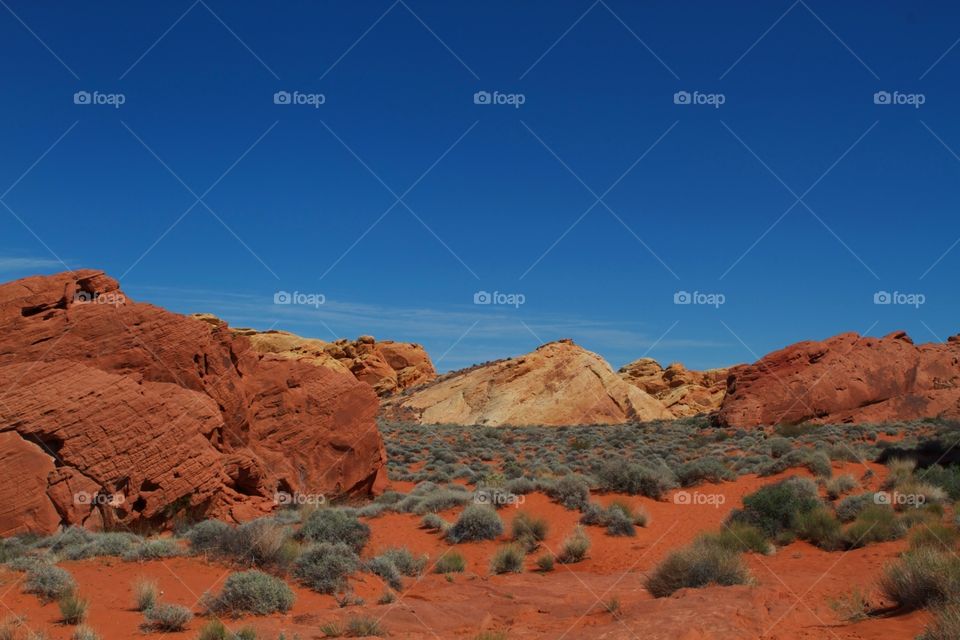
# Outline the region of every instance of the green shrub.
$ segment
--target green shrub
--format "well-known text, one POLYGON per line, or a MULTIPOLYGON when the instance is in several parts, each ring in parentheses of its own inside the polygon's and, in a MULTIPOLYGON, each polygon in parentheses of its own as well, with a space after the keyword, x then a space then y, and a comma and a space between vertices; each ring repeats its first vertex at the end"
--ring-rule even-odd
POLYGON ((614 508, 608 511, 608 517, 607 530, 608 534, 615 536, 635 536, 636 534, 633 521, 629 515, 620 509, 614 508))
POLYGON ((559 552, 556 557, 556 561, 562 564, 570 564, 582 561, 585 557, 590 545, 590 541, 582 527, 578 525, 573 532, 562 544, 559 552))
POLYGON ((127 561, 139 561, 168 558, 180 555, 180 548, 173 539, 155 539, 145 541, 138 545, 131 547, 128 551, 123 554, 123 559, 127 561))
POLYGON ((770 453, 773 458, 780 458, 790 452, 792 445, 791 441, 783 437, 773 437, 767 441, 770 453))
POLYGON ((380 555, 393 563, 402 575, 410 577, 415 577, 422 574, 429 558, 425 555, 419 557, 415 556, 406 548, 390 548, 383 551, 380 555))
POLYGON ((193 616, 192 612, 188 608, 181 605, 161 603, 144 612, 146 623, 150 628, 160 631, 167 632, 176 632, 184 630, 187 624, 192 620, 193 616))
POLYGON ((732 523, 723 526, 718 533, 701 534, 697 541, 701 544, 713 544, 733 551, 740 552, 752 551, 758 553, 767 554, 771 552, 771 545, 760 530, 753 526, 741 523, 732 523))
POLYGON ((24 587, 24 592, 38 595, 42 600, 49 601, 57 600, 75 590, 76 585, 70 573, 59 567, 51 565, 38 565, 27 571, 24 587))
POLYGON ((309 541, 335 544, 342 543, 352 548, 355 552, 359 552, 366 544, 370 536, 370 530, 368 526, 357 519, 355 515, 343 509, 330 508, 316 510, 308 516, 299 532, 302 537, 309 541))
POLYGON ((826 493, 831 500, 835 500, 841 496, 857 487, 857 481, 849 474, 833 477, 825 483, 826 493))
POLYGON ((839 549, 842 545, 843 539, 840 522, 836 518, 832 511, 822 506, 800 514, 796 518, 795 532, 798 537, 811 543, 818 547, 828 551, 839 549))
POLYGON ((894 511, 888 505, 872 505, 862 510, 855 521, 844 531, 843 538, 848 548, 858 548, 874 542, 879 542, 900 539, 906 532, 907 528, 902 521, 898 519, 894 511))
POLYGON ((736 476, 719 458, 707 457, 684 463, 677 471, 677 478, 681 486, 690 486, 703 481, 715 483, 734 480, 736 476))
POLYGON ((346 633, 347 637, 355 637, 359 638, 366 637, 382 637, 387 634, 376 619, 366 616, 357 616, 349 618, 347 622, 346 633))
POLYGON ((70 625, 77 625, 85 621, 89 602, 85 599, 81 598, 74 593, 69 593, 59 598, 58 605, 61 615, 62 623, 70 625))
POLYGON ((830 478, 832 475, 832 464, 828 455, 823 451, 816 451, 807 455, 805 463, 808 469, 817 476, 824 478, 830 478))
POLYGON ((231 640, 229 631, 220 620, 216 619, 210 621, 202 628, 198 637, 198 640, 231 640))
POLYGON ((954 528, 950 527, 938 522, 934 522, 914 528, 910 538, 910 547, 914 549, 922 547, 930 547, 941 551, 948 552, 955 549, 960 538, 960 533, 954 528))
POLYGON ((297 560, 294 565, 294 575, 310 588, 321 593, 333 593, 345 587, 347 576, 359 569, 360 565, 359 559, 350 546, 342 543, 328 543, 324 542, 315 545, 307 549, 297 560))
POLYGON ((229 547, 229 541, 232 536, 233 527, 225 522, 210 519, 196 524, 187 531, 186 536, 194 551, 200 553, 210 552, 216 554, 229 547))
POLYGON ((101 640, 100 636, 92 628, 82 625, 76 628, 71 636, 71 640, 101 640))
POLYGON ((521 573, 523 570, 523 566, 525 555, 522 549, 518 545, 512 544, 500 547, 494 554, 491 564, 491 571, 496 574, 513 573, 521 573))
POLYGON ((555 561, 553 556, 548 553, 537 558, 536 563, 539 570, 543 572, 549 572, 554 570, 554 565, 555 561))
POLYGON ((534 518, 525 512, 519 512, 513 520, 511 525, 512 537, 515 540, 532 539, 538 542, 545 540, 548 532, 548 522, 542 518, 534 518))
POLYGON ((727 586, 746 583, 750 577, 739 553, 717 545, 696 543, 691 546, 671 553, 654 570, 646 581, 646 588, 655 597, 665 597, 682 588, 698 588, 710 585, 727 586))
POLYGON ((677 486, 676 478, 670 469, 664 466, 654 468, 635 463, 620 460, 606 462, 597 473, 598 480, 605 490, 634 495, 642 495, 656 499, 660 499, 670 490, 677 486))
POLYGON ((880 582, 881 589, 886 596, 901 607, 908 609, 917 609, 932 605, 943 604, 960 593, 960 558, 928 548, 921 548, 905 553, 899 561, 888 566, 885 570, 880 582))
POLYGON ((808 479, 792 477, 774 484, 768 485, 743 498, 743 509, 731 515, 731 521, 749 524, 761 530, 767 537, 774 538, 786 531, 794 530, 799 515, 810 511, 820 505, 816 485, 808 479))
POLYGON ((157 603, 159 591, 156 582, 140 579, 134 584, 135 610, 143 612, 151 608, 157 603))
POLYGON ((70 543, 62 540, 56 543, 58 555, 69 560, 78 560, 88 558, 110 556, 123 557, 143 541, 140 537, 129 533, 110 532, 93 534, 88 532, 83 538, 77 537, 77 540, 84 539, 88 541, 81 543, 70 543))
POLYGON ((863 510, 872 505, 876 504, 874 493, 864 493, 846 497, 837 504, 836 509, 836 514, 839 520, 844 523, 853 521, 863 510))
POLYGON ((567 475, 562 478, 554 485, 547 488, 546 492, 548 496, 559 503, 567 509, 580 509, 589 501, 589 483, 582 477, 575 475, 567 475))
POLYGON ((426 514, 421 521, 421 526, 425 529, 435 531, 441 531, 445 530, 449 527, 449 523, 444 520, 437 514, 426 514))
POLYGON ((934 621, 930 624, 918 640, 955 640, 960 637, 960 604, 948 604, 936 608, 934 621))
POLYGON ((495 510, 488 506, 475 504, 467 507, 461 514, 456 522, 446 533, 446 538, 453 543, 457 543, 481 540, 493 540, 503 534, 503 524, 495 510))
POLYGON ((378 576, 392 588, 399 591, 402 587, 402 577, 400 571, 390 559, 383 556, 377 556, 365 562, 364 566, 366 570, 378 576))
POLYGON ((275 577, 257 570, 250 570, 232 574, 228 577, 220 594, 216 596, 208 595, 205 599, 205 605, 211 612, 236 616, 242 613, 251 613, 255 615, 265 615, 276 612, 285 612, 292 608, 295 598, 294 594, 285 582, 275 577))
POLYGON ((444 574, 464 572, 466 566, 466 562, 462 555, 454 551, 449 551, 438 559, 434 566, 433 573, 444 574))
POLYGON ((944 467, 940 465, 933 465, 921 471, 918 475, 922 481, 928 482, 945 490, 951 499, 956 500, 960 499, 960 465, 953 465, 948 467, 944 467))

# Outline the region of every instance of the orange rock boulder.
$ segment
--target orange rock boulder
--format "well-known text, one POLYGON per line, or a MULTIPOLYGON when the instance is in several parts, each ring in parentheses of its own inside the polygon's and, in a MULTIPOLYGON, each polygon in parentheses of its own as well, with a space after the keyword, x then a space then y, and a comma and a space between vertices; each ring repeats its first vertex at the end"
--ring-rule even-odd
POLYGON ((24 531, 49 532, 66 523, 93 527, 142 523, 162 524, 180 512, 234 519, 271 510, 277 491, 335 496, 369 492, 384 479, 385 451, 374 421, 379 403, 369 388, 347 373, 257 351, 246 337, 235 336, 224 323, 205 322, 127 299, 114 280, 100 272, 87 270, 28 278, 0 286, 0 536, 24 531))
POLYGON ((928 417, 960 418, 960 339, 954 337, 945 343, 916 344, 903 332, 896 332, 882 338, 862 337, 855 333, 846 333, 821 341, 801 342, 769 354, 754 364, 734 368, 730 373, 726 396, 718 416, 721 424, 741 427, 810 421, 820 423, 850 423, 907 420, 928 417))
POLYGON ((618 373, 625 381, 639 388, 658 399, 677 417, 691 416, 716 411, 720 407, 726 391, 726 380, 729 369, 715 369, 700 371, 689 370, 679 363, 673 363, 665 369, 655 360, 650 358, 641 358, 622 367, 618 373))

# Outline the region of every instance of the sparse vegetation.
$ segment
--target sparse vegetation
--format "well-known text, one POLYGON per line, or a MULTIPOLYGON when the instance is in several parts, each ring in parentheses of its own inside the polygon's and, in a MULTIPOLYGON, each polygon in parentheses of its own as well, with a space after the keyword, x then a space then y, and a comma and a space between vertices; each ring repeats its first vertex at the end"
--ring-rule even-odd
POLYGON ((467 507, 446 534, 446 538, 453 543, 457 543, 481 540, 493 540, 503 534, 503 525, 499 516, 493 508, 485 505, 474 504, 467 507))
POLYGON ((157 631, 168 632, 176 632, 184 630, 193 617, 192 612, 185 606, 174 604, 159 603, 144 612, 145 622, 146 626, 157 631))
POLYGON ((49 601, 57 600, 74 591, 76 586, 75 582, 69 572, 57 566, 41 564, 28 570, 24 584, 24 592, 38 595, 42 600, 49 601))
POLYGON ((329 508, 315 510, 307 517, 298 534, 305 540, 315 542, 346 545, 356 552, 361 551, 368 541, 371 532, 367 525, 359 521, 354 514, 344 509, 329 508))
POLYGON ((582 561, 590 547, 590 541, 586 533, 581 526, 577 526, 572 534, 565 540, 556 556, 556 561, 562 564, 570 564, 582 561))
POLYGON ((720 545, 696 543, 688 547, 671 553, 658 565, 647 579, 646 588, 655 597, 665 597, 682 588, 698 588, 713 584, 723 586, 747 583, 749 574, 739 553, 720 545))
POLYGON ((87 600, 80 597, 75 593, 71 592, 61 596, 58 601, 58 605, 61 615, 61 619, 64 624, 71 625, 77 625, 85 621, 89 604, 87 600))
POLYGON ((438 559, 434 566, 433 573, 445 574, 464 572, 466 566, 466 562, 462 555, 454 551, 448 551, 438 559))
POLYGON ((226 580, 220 594, 215 596, 208 594, 204 599, 204 605, 213 613, 237 616, 243 613, 251 613, 257 615, 265 615, 276 612, 286 612, 293 606, 295 597, 287 584, 278 578, 257 570, 252 570, 231 574, 226 580))
POLYGON ((337 543, 333 544, 325 542, 314 545, 308 549, 295 561, 293 574, 304 584, 310 588, 321 593, 333 593, 343 588, 346 584, 347 576, 361 568, 359 559, 351 547, 343 543, 337 543))
POLYGON ((513 573, 521 573, 523 570, 523 566, 525 555, 523 549, 515 544, 510 544, 501 547, 496 551, 491 562, 491 571, 496 574, 513 573))

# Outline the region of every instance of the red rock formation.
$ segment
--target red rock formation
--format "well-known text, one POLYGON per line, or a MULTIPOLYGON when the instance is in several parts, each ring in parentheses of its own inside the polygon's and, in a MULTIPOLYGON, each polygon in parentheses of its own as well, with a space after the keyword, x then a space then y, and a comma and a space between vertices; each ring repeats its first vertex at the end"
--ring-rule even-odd
POLYGON ((727 393, 718 417, 721 424, 744 427, 808 421, 820 423, 876 422, 941 416, 952 418, 960 418, 960 341, 956 336, 945 343, 916 344, 903 332, 895 332, 883 338, 862 337, 855 333, 845 333, 820 342, 812 341, 798 343, 767 355, 755 364, 736 367, 729 373, 727 393))
POLYGON ((369 491, 384 480, 385 453, 374 420, 379 405, 370 389, 346 373, 256 351, 246 338, 234 336, 227 326, 210 324, 127 299, 115 281, 101 272, 86 270, 45 277, 31 277, 0 286, 0 522, 0 536, 25 530, 48 532, 63 524, 162 522, 178 509, 236 519, 272 508, 275 490, 336 495, 369 491), (9 487, 29 487, 23 494, 9 487))

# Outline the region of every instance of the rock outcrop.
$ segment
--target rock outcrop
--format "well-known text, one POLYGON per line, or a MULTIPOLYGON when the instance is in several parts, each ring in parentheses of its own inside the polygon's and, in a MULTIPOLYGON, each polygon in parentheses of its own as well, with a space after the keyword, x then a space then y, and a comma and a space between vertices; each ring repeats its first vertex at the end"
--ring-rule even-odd
POLYGON ((818 423, 853 423, 907 420, 928 417, 960 418, 960 337, 955 336, 945 343, 916 344, 903 332, 894 332, 882 338, 862 337, 855 333, 846 333, 821 341, 801 342, 769 354, 754 364, 734 368, 730 371, 726 396, 718 416, 721 424, 741 427, 810 421, 818 423))
POLYGON ((684 417, 713 412, 720 408, 725 394, 728 369, 714 369, 701 371, 689 370, 679 363, 672 363, 665 369, 653 358, 641 358, 622 367, 618 373, 624 380, 660 400, 671 412, 675 417, 684 417))
POLYGON ((503 360, 442 376, 432 383, 416 388, 412 392, 387 400, 384 404, 384 416, 389 419, 418 422, 423 424, 538 425, 612 424, 674 417, 660 401, 618 377, 603 359, 567 339, 543 345, 533 352, 519 357, 503 360))
POLYGON ((225 324, 205 322, 127 299, 115 280, 98 271, 84 270, 45 277, 32 277, 0 285, 0 536, 26 531, 47 533, 66 523, 92 527, 104 525, 162 524, 180 512, 240 520, 272 509, 276 491, 334 496, 369 492, 385 481, 385 451, 374 421, 379 404, 372 390, 344 371, 316 366, 256 350, 247 338, 234 335, 225 324))
MULTIPOLYGON (((305 338, 289 332, 277 330, 262 331, 246 328, 233 328, 233 332, 249 339, 254 348, 263 353, 268 353, 350 373, 360 381, 370 385, 380 397, 391 396, 408 388, 429 382, 436 378, 436 371, 424 348, 420 344, 389 341, 377 341, 371 336, 362 336, 353 341, 342 339, 332 342, 311 338, 305 338)), ((214 325, 223 322, 211 314, 196 314, 192 316, 214 325)))

